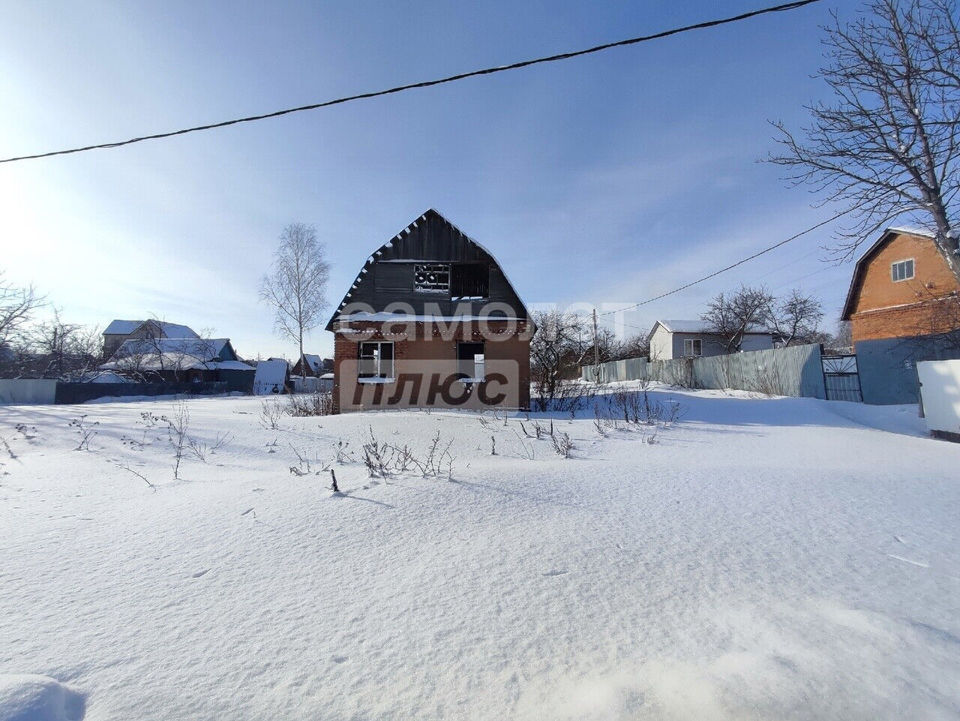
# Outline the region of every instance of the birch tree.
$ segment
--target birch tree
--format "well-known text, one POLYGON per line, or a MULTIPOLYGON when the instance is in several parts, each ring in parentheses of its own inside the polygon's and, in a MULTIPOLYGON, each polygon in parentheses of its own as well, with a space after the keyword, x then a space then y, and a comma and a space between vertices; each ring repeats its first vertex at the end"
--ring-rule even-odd
POLYGON ((323 245, 317 240, 315 227, 299 223, 287 225, 280 237, 280 244, 275 254, 271 272, 263 276, 260 289, 260 298, 274 309, 275 329, 280 336, 289 338, 299 345, 299 359, 303 358, 303 339, 305 334, 317 326, 321 319, 321 313, 327 305, 325 295, 329 274, 329 265, 326 261, 323 245))

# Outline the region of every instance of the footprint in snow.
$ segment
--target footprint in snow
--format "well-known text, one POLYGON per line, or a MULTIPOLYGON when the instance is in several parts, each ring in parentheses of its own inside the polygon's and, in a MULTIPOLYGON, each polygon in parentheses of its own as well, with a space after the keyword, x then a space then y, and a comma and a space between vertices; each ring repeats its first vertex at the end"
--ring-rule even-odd
POLYGON ((331 659, 334 663, 341 664, 347 661, 348 659, 349 658, 345 656, 335 655, 331 657, 331 659))
POLYGON ((199 578, 203 576, 208 573, 210 570, 209 568, 197 572, 193 574, 192 573, 192 578, 199 578))
POLYGON ((569 573, 567 570, 562 570, 554 569, 549 571, 541 574, 546 577, 550 577, 562 575, 569 573))

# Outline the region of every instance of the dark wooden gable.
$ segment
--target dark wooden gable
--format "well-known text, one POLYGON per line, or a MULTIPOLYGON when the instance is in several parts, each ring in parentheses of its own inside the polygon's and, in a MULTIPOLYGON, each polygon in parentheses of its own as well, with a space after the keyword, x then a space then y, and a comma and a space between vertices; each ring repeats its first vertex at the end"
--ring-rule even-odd
POLYGON ((494 258, 488 252, 435 210, 430 209, 372 254, 368 259, 326 326, 327 330, 333 330, 334 321, 345 311, 349 314, 352 304, 365 304, 377 312, 386 311, 391 303, 404 303, 412 307, 415 315, 425 315, 438 309, 441 316, 460 314, 479 315, 486 304, 495 303, 511 317, 528 318, 527 310, 494 258), (416 270, 431 265, 442 274, 447 267, 455 277, 447 278, 448 291, 416 288, 416 270), (477 298, 473 289, 487 284, 486 298, 477 298), (462 296, 455 289, 463 290, 462 296))

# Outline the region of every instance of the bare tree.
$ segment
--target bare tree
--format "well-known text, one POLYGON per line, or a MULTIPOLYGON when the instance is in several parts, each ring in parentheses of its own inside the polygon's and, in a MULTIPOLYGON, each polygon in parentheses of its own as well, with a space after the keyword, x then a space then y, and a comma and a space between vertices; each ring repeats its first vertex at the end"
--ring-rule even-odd
POLYGON ((797 183, 812 181, 815 191, 826 194, 824 202, 839 201, 848 205, 856 222, 843 233, 836 250, 839 257, 850 257, 862 242, 898 216, 906 215, 936 232, 936 247, 960 282, 960 259, 957 255, 956 233, 952 230, 953 206, 960 184, 956 166, 960 152, 960 32, 954 0, 872 0, 867 13, 850 23, 841 23, 837 14, 825 32, 826 63, 819 73, 833 91, 834 100, 807 108, 813 120, 800 141, 781 123, 775 123, 784 152, 769 159, 794 171, 790 178, 797 183))
POLYGON ((8 343, 12 336, 26 324, 34 313, 45 303, 45 299, 37 293, 34 286, 20 287, 4 279, 4 271, 0 271, 0 346, 8 343))
POLYGON ((280 237, 280 244, 275 254, 272 272, 261 279, 260 297, 275 310, 275 327, 278 333, 298 343, 299 349, 299 358, 303 358, 303 336, 320 322, 320 314, 326 306, 325 294, 330 265, 326 262, 323 245, 318 241, 314 227, 300 223, 293 223, 286 227, 280 237))
POLYGON ((772 303, 768 315, 767 324, 782 340, 785 347, 793 343, 811 343, 817 335, 820 322, 824 315, 820 301, 811 296, 806 296, 799 289, 794 289, 785 297, 772 303))
POLYGON ((46 378, 58 378, 64 380, 80 380, 86 372, 93 369, 100 363, 102 352, 102 338, 99 328, 63 322, 59 309, 54 308, 52 317, 31 327, 28 334, 28 340, 34 362, 33 375, 46 378))
POLYGON ((577 315, 556 310, 534 312, 534 320, 538 330, 531 341, 531 374, 537 395, 543 398, 551 399, 555 397, 564 379, 579 372, 579 368, 587 357, 592 357, 593 342, 587 343, 584 338, 592 338, 592 330, 586 335, 583 319, 577 315))
POLYGON ((767 324, 775 299, 764 287, 752 288, 742 285, 737 292, 730 294, 719 293, 710 303, 707 310, 700 318, 709 325, 712 332, 720 336, 727 353, 740 351, 745 333, 758 328, 763 328, 767 324))
POLYGON ((611 360, 618 360, 649 357, 650 349, 648 335, 645 331, 632 336, 628 337, 617 345, 615 352, 611 354, 611 360))

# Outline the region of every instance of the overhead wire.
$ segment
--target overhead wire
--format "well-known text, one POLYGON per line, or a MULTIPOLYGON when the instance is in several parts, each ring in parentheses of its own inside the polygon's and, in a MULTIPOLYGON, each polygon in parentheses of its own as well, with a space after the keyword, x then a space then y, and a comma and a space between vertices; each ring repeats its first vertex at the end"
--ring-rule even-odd
POLYGON ((823 226, 828 224, 853 211, 853 208, 849 208, 834 215, 791 236, 727 266, 702 277, 671 290, 640 302, 629 305, 623 308, 598 313, 598 317, 623 312, 646 305, 669 296, 680 292, 717 276, 787 244, 823 226))
POLYGON ((732 16, 700 22, 655 33, 602 44, 588 48, 469 71, 435 79, 405 84, 381 90, 360 93, 320 102, 164 132, 138 136, 129 139, 11 157, 0 159, 0 163, 9 163, 120 147, 152 140, 156 140, 272 118, 373 98, 450 83, 473 77, 500 73, 537 65, 565 60, 668 37, 682 33, 738 22, 766 14, 795 10, 822 0, 797 0, 790 2, 758 9, 732 16))

